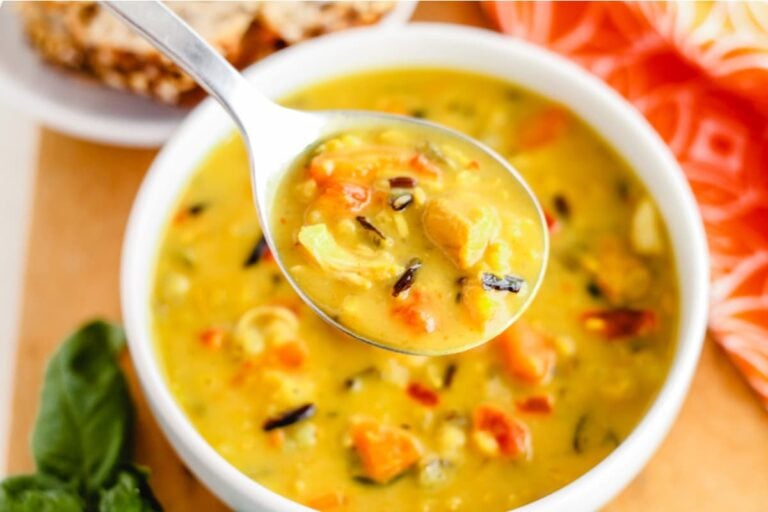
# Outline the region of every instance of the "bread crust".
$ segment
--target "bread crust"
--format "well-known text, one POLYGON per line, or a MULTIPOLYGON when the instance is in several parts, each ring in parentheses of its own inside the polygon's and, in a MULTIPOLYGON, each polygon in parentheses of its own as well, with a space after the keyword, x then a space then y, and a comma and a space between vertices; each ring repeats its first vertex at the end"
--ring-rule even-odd
MULTIPOLYGON (((192 105, 205 95, 193 79, 162 55, 141 37, 94 2, 56 1, 16 3, 29 43, 48 62, 94 78, 111 87, 146 96, 167 104, 192 105)), ((265 2, 245 1, 231 2, 207 1, 203 2, 167 2, 168 6, 189 24, 236 67, 242 68, 286 46, 319 35, 350 27, 375 23, 393 7, 394 2, 265 2)))

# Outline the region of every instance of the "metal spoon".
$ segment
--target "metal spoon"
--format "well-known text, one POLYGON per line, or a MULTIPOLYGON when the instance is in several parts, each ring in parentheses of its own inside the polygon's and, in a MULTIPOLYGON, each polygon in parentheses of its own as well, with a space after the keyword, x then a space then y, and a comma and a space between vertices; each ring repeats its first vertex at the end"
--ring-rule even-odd
MULTIPOLYGON (((494 151, 471 138, 456 131, 427 121, 389 114, 364 111, 336 110, 305 112, 282 107, 265 97, 213 48, 174 13, 159 1, 130 1, 102 1, 102 5, 152 43, 155 47, 187 73, 224 107, 239 127, 248 150, 253 194, 265 239, 273 251, 276 261, 299 296, 324 320, 357 339, 382 348, 414 354, 425 353, 415 349, 406 349, 368 338, 340 323, 327 313, 305 293, 286 270, 281 254, 276 251, 270 218, 272 201, 276 187, 294 162, 308 147, 332 135, 357 128, 384 127, 396 125, 416 126, 422 130, 430 130, 438 136, 455 138, 471 144, 488 155, 511 174, 537 207, 539 224, 544 240, 544 262, 548 255, 548 238, 545 217, 531 190, 515 169, 494 151)), ((530 297, 510 322, 514 321, 530 303, 537 292, 543 278, 545 264, 542 268, 535 283, 530 283, 530 297)), ((461 351, 454 348, 444 353, 461 351)))

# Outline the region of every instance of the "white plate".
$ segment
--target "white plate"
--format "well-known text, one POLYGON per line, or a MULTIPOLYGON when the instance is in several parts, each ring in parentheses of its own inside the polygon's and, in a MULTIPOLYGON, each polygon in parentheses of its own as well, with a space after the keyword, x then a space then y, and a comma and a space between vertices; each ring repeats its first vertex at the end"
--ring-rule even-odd
MULTIPOLYGON (((64 70, 45 64, 25 40, 20 20, 14 11, 14 4, 0 1, 0 100, 31 115, 46 125, 73 136, 98 142, 123 146, 152 147, 159 146, 168 139, 180 122, 189 112, 185 109, 161 105, 149 99, 112 89, 64 70)), ((383 18, 379 25, 403 24, 409 20, 416 6, 417 1, 400 1, 389 15, 383 18)))

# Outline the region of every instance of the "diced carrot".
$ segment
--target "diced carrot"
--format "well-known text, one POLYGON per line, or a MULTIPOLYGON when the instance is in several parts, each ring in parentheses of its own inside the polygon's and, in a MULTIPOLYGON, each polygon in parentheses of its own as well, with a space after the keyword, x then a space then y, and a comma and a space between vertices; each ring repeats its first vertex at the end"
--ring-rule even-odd
POLYGON ((316 182, 318 186, 321 186, 333 179, 335 166, 332 160, 320 156, 312 159, 309 166, 309 176, 316 182))
POLYGON ((244 384, 253 373, 253 371, 257 366, 255 359, 248 359, 243 362, 230 380, 230 384, 234 387, 238 387, 244 384))
POLYGON ((507 369, 514 377, 531 384, 544 384, 550 379, 556 360, 556 351, 549 338, 523 321, 518 321, 497 337, 502 353, 503 360, 507 369))
POLYGON ((421 449, 416 438, 404 429, 383 425, 374 420, 367 419, 354 422, 351 429, 352 442, 360 459, 365 476, 378 483, 385 483, 404 472, 418 462, 421 456, 421 449))
POLYGON ((281 343, 275 346, 272 350, 275 362, 280 366, 287 369, 296 369, 301 367, 308 357, 309 353, 306 344, 299 340, 292 340, 287 342, 281 343))
POLYGON ((473 429, 477 432, 485 432, 491 435, 496 441, 501 455, 508 457, 529 456, 531 449, 530 433, 526 425, 514 418, 502 408, 492 404, 481 404, 474 409, 473 416, 473 429))
POLYGON ((442 171, 439 166, 433 163, 427 156, 422 153, 418 153, 412 157, 409 163, 412 168, 418 172, 434 178, 440 178, 442 175, 442 171))
POLYGON ((421 332, 428 333, 434 332, 436 325, 436 321, 428 307, 428 298, 422 291, 412 288, 407 298, 403 300, 397 299, 395 305, 392 310, 393 314, 407 325, 421 332))
POLYGON ((413 382, 408 385, 407 390, 408 395, 415 400, 423 405, 430 407, 438 405, 439 401, 439 394, 435 391, 417 382, 413 382))
POLYGON ((521 148, 526 150, 535 149, 544 146, 553 142, 565 132, 568 124, 568 113, 563 108, 552 105, 534 114, 521 125, 519 131, 519 143, 521 148))
POLYGON ((649 310, 637 310, 626 308, 620 308, 611 310, 595 310, 585 312, 582 316, 582 323, 586 330, 600 334, 606 339, 611 340, 643 335, 652 331, 657 325, 656 312, 649 310))
POLYGON ((309 174, 317 183, 321 187, 330 182, 352 182, 363 183, 371 180, 376 173, 384 167, 393 166, 401 166, 407 163, 413 152, 401 147, 384 145, 370 147, 366 146, 360 147, 351 147, 320 154, 312 159, 309 166, 309 174))
POLYGON ((371 199, 371 190, 367 186, 349 182, 344 182, 330 181, 321 188, 322 192, 318 200, 322 204, 326 204, 331 208, 342 208, 354 213, 359 212, 369 204, 371 199))
POLYGON ((285 439, 285 433, 283 429, 276 429, 267 433, 269 445, 274 448, 280 448, 283 446, 285 439))
POLYGON ((332 510, 345 504, 346 502, 346 497, 341 491, 335 491, 317 496, 306 502, 307 506, 321 512, 328 510, 332 510))
POLYGON ((553 410, 554 402, 552 395, 545 394, 547 395, 534 395, 518 401, 516 403, 518 410, 528 413, 550 414, 553 410))
POLYGON ((221 328, 212 327, 201 332, 199 338, 201 343, 206 347, 212 349, 220 349, 226 336, 226 331, 221 328))
POLYGON ((176 213, 173 218, 173 223, 177 225, 182 223, 189 217, 189 213, 187 209, 183 208, 176 213))

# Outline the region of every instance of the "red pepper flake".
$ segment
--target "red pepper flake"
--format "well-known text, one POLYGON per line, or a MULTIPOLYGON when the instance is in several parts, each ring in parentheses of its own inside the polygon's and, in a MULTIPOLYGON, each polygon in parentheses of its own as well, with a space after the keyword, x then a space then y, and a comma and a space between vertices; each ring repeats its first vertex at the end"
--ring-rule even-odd
POLYGON ((413 382, 408 385, 407 392, 410 397, 425 406, 433 407, 439 404, 439 396, 437 392, 417 382, 413 382))
POLYGON ((547 227, 550 233, 554 233, 558 230, 560 225, 558 220, 552 215, 548 211, 544 210, 544 214, 547 227))
POLYGON ((518 410, 528 413, 548 414, 553 411, 554 401, 551 395, 534 395, 518 401, 516 403, 518 410))
POLYGON ((226 333, 223 329, 219 328, 208 328, 201 332, 199 338, 202 344, 206 347, 212 349, 219 349, 223 344, 226 333))
POLYGON ((581 317, 584 328, 588 331, 600 334, 606 339, 611 340, 636 336, 647 334, 657 327, 657 314, 651 310, 638 310, 627 308, 618 308, 610 310, 594 310, 585 312, 581 317))
POLYGON ((204 203, 194 203, 178 211, 174 216, 173 220, 174 224, 179 224, 184 222, 189 218, 198 216, 206 210, 208 205, 204 203))
POLYGON ((472 160, 467 166, 468 169, 473 170, 478 170, 480 169, 480 165, 478 161, 476 160, 472 160))
POLYGON ((475 408, 472 419, 473 431, 488 432, 497 442, 501 455, 508 457, 530 457, 531 451, 531 433, 525 424, 514 418, 504 410, 494 404, 481 404, 475 408))

